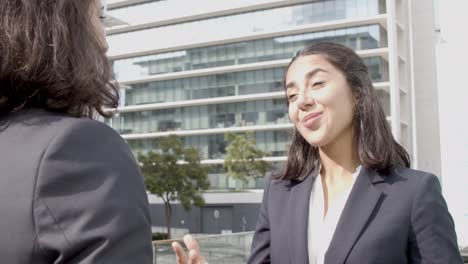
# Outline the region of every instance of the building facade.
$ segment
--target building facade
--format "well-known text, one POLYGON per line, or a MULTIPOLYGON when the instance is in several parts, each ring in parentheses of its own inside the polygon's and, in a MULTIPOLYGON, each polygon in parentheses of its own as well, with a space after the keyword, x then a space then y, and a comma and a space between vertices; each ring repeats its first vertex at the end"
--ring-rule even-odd
MULTIPOLYGON (((276 169, 286 161, 289 138, 293 127, 289 120, 282 81, 285 67, 298 50, 310 44, 325 41, 337 42, 352 48, 364 59, 395 138, 406 148, 417 164, 415 117, 413 63, 410 2, 402 0, 319 0, 312 1, 290 0, 176 0, 154 1, 130 0, 108 0, 108 12, 114 23, 107 30, 110 56, 117 79, 121 84, 121 104, 113 118, 105 121, 127 140, 134 153, 144 153, 154 149, 158 138, 172 134, 181 136, 186 146, 199 148, 205 165, 210 167, 209 177, 212 188, 205 195, 207 207, 189 212, 176 213, 174 226, 191 231, 213 233, 251 230, 255 224, 258 205, 261 201, 262 179, 252 180, 244 188, 251 191, 231 193, 240 183, 228 178, 222 165, 226 144, 223 137, 226 132, 238 132, 253 131, 259 148, 268 153, 265 159, 276 169), (213 229, 203 227, 214 218, 234 223, 213 229), (183 227, 186 222, 199 223, 197 227, 183 227)), ((159 199, 151 197, 154 210, 163 212, 159 199)), ((161 219, 153 212, 155 225, 164 226, 161 219)))

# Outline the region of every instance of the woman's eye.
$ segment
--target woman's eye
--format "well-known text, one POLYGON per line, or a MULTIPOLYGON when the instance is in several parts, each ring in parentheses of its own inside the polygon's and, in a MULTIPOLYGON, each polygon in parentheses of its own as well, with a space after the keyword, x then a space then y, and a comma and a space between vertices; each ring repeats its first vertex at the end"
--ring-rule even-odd
POLYGON ((100 8, 99 13, 99 19, 104 20, 107 18, 106 14, 106 10, 104 6, 100 8))
POLYGON ((312 85, 312 87, 315 87, 320 86, 326 82, 320 81, 317 82, 314 82, 312 85))
POLYGON ((295 99, 297 95, 298 94, 291 94, 287 96, 289 101, 291 101, 295 99))

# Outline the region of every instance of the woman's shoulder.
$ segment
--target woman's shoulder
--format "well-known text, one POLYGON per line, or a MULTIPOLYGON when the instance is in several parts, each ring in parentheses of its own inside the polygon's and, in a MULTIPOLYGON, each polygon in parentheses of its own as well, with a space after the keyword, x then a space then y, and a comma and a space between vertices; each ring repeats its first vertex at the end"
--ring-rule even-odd
POLYGON ((118 135, 116 131, 103 122, 89 118, 83 117, 73 117, 67 114, 52 112, 41 109, 29 109, 11 115, 8 121, 9 125, 16 126, 20 126, 25 128, 29 128, 33 130, 47 130, 54 131, 58 134, 66 132, 71 129, 75 130, 76 129, 86 133, 87 131, 104 133, 118 135))
POLYGON ((396 177, 400 177, 407 180, 417 182, 431 179, 432 178, 437 178, 437 176, 436 175, 432 173, 427 171, 408 168, 400 166, 396 166, 391 169, 390 176, 396 177))
POLYGON ((49 128, 52 129, 59 127, 63 128, 74 127, 84 127, 88 129, 101 130, 116 133, 115 131, 103 122, 93 119, 86 117, 75 117, 65 114, 61 113, 57 113, 44 110, 31 110, 30 115, 32 116, 31 121, 33 121, 34 117, 44 125, 49 128))
POLYGON ((104 122, 85 117, 81 118, 72 117, 67 115, 50 113, 46 113, 43 118, 45 119, 42 121, 49 124, 46 129, 56 132, 51 142, 60 143, 61 141, 65 141, 64 143, 73 145, 80 144, 84 144, 91 148, 105 148, 109 150, 122 147, 127 145, 123 138, 112 128, 106 124, 104 122))
POLYGON ((440 187, 439 178, 435 174, 426 171, 409 168, 398 166, 394 166, 390 171, 385 177, 385 182, 392 186, 397 187, 398 190, 407 189, 416 190, 426 185, 439 185, 440 187))
POLYGON ((65 114, 52 112, 40 109, 28 109, 8 116, 3 118, 3 132, 8 132, 2 134, 9 137, 17 137, 20 135, 26 142, 35 146, 42 145, 49 145, 55 143, 61 143, 65 144, 76 143, 84 143, 87 145, 101 145, 111 143, 118 146, 126 143, 116 131, 103 122, 89 118, 79 118, 70 116, 65 114))

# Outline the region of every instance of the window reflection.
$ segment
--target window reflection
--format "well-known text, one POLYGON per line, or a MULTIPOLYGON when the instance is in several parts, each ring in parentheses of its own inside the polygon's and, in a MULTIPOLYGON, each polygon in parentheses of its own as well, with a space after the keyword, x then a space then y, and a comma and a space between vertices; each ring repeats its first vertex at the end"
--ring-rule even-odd
MULTIPOLYGON (((217 134, 211 135, 188 136, 182 137, 185 147, 193 147, 199 150, 201 155, 202 159, 223 159, 225 155, 226 142, 224 140, 224 134, 217 134)), ((290 132, 289 130, 278 130, 276 131, 258 131, 254 132, 257 147, 263 151, 265 151, 267 157, 271 157, 286 156, 290 132)), ((157 146, 158 139, 143 139, 127 140, 132 150, 135 154, 142 153, 146 153, 150 151, 157 151, 157 146)))
POLYGON ((108 41, 110 45, 109 55, 113 56, 121 54, 126 54, 146 50, 152 50, 161 48, 192 44, 241 37, 249 34, 270 31, 285 30, 294 26, 298 26, 341 19, 365 17, 377 15, 383 13, 380 7, 379 0, 367 0, 367 5, 356 5, 357 0, 329 0, 327 1, 315 1, 308 3, 239 14, 208 19, 130 32, 108 36, 108 41), (334 7, 344 5, 343 9, 336 8, 334 7))
POLYGON ((219 97, 250 94, 274 92, 282 91, 282 79, 284 68, 269 69, 245 72, 230 73, 188 78, 172 80, 151 82, 131 85, 122 91, 123 105, 135 105, 197 99, 214 98, 219 97))
POLYGON ((136 25, 172 19, 180 17, 181 15, 186 16, 201 14, 215 11, 224 10, 228 6, 231 8, 236 8, 248 6, 254 4, 258 4, 270 2, 272 0, 244 0, 240 1, 224 0, 154 0, 123 7, 113 8, 107 11, 110 15, 123 21, 128 25, 136 25))
MULTIPOLYGON (((221 74, 172 80, 160 81, 128 85, 128 88, 121 91, 122 105, 125 106, 178 101, 221 97, 274 92, 279 92, 283 91, 282 82, 284 67, 252 71, 221 74)), ((371 79, 375 82, 379 82, 388 81, 388 65, 387 61, 380 57, 371 57, 363 59, 368 68, 371 79)))
POLYGON ((385 29, 377 25, 359 27, 335 30, 257 40, 215 46, 196 48, 128 59, 117 60, 113 62, 115 75, 119 81, 137 80, 148 76, 165 73, 186 71, 233 65, 252 63, 284 59, 289 59, 300 49, 306 46, 317 42, 326 41, 333 41, 347 46, 356 50, 372 49, 376 48, 387 47, 387 41, 385 29))
MULTIPOLYGON (((214 190, 219 189, 223 190, 224 189, 234 189, 240 185, 245 189, 263 189, 265 181, 263 177, 256 179, 249 179, 248 183, 244 184, 234 179, 228 177, 225 169, 222 164, 218 164, 214 165, 207 165, 208 169, 208 176, 210 183, 210 189, 214 190)), ((266 172, 265 176, 270 176, 274 173, 276 173, 284 168, 285 164, 284 162, 273 162, 269 163, 270 167, 268 171, 266 172)))
POLYGON ((225 104, 208 105, 178 108, 135 112, 119 113, 112 118, 112 127, 122 134, 138 133, 161 132, 180 130, 188 130, 218 128, 237 127, 260 125, 285 124, 290 123, 287 114, 287 110, 286 101, 282 99, 264 100, 225 104))

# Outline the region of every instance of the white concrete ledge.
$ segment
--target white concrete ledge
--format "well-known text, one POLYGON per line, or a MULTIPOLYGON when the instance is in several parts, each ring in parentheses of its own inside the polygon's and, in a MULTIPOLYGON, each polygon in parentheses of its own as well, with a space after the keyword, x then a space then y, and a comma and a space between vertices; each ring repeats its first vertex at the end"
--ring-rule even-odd
MULTIPOLYGON (((256 204, 261 203, 263 195, 263 190, 248 190, 240 192, 221 192, 209 191, 202 194, 206 204, 230 204, 234 203, 249 204, 256 204)), ((155 195, 149 194, 148 197, 150 204, 163 204, 163 200, 155 195)), ((176 201, 171 204, 180 204, 180 202, 176 201)))
POLYGON ((238 127, 216 128, 207 129, 191 130, 172 131, 164 132, 159 132, 131 134, 120 135, 126 140, 144 139, 151 138, 157 138, 172 135, 185 136, 208 135, 219 134, 223 134, 229 132, 236 132, 259 131, 264 131, 287 130, 292 129, 294 126, 290 123, 285 124, 278 124, 266 125, 250 126, 238 127))
POLYGON ((164 109, 185 107, 205 105, 220 104, 232 103, 259 100, 276 99, 280 99, 285 98, 285 92, 275 92, 271 93, 263 93, 246 95, 236 96, 231 96, 211 98, 179 101, 161 103, 127 106, 121 107, 115 110, 111 109, 106 110, 112 112, 117 112, 121 113, 143 111, 164 109))
MULTIPOLYGON (((264 160, 268 162, 283 162, 287 161, 287 156, 283 156, 279 157, 265 157, 261 159, 264 160)), ((224 160, 222 159, 209 159, 207 160, 203 160, 202 159, 201 164, 207 165, 218 164, 224 164, 224 160)))
MULTIPOLYGON (((262 62, 243 64, 239 64, 227 66, 207 68, 203 69, 195 70, 191 70, 179 72, 175 72, 153 75, 138 79, 119 82, 123 85, 122 89, 129 85, 168 80, 187 78, 205 76, 219 74, 240 72, 274 68, 281 67, 286 67, 290 61, 290 59, 284 59, 282 60, 276 60, 272 61, 262 62)), ((380 56, 387 60, 388 57, 388 48, 380 48, 376 49, 360 50, 355 52, 363 58, 372 57, 376 57, 380 56)))
POLYGON ((206 42, 192 43, 185 45, 175 45, 168 47, 135 52, 118 54, 109 54, 109 60, 118 60, 123 59, 157 54, 195 48, 219 45, 262 39, 294 35, 331 30, 370 25, 375 24, 379 24, 386 29, 387 15, 385 14, 375 16, 362 18, 345 19, 316 23, 300 26, 290 27, 286 27, 282 29, 273 31, 253 32, 240 37, 228 39, 224 38, 206 42))
MULTIPOLYGON (((165 109, 185 107, 205 105, 221 104, 242 102, 259 100, 278 99, 285 99, 285 92, 281 91, 279 92, 264 93, 244 95, 234 96, 230 96, 211 98, 188 100, 177 101, 160 103, 156 103, 137 105, 126 106, 120 107, 116 109, 104 109, 109 112, 123 113, 145 111, 165 109)), ((390 85, 389 82, 380 82, 373 84, 375 89, 380 90, 385 90, 388 94, 390 85)))
MULTIPOLYGON (((147 23, 126 26, 107 30, 106 35, 112 35, 153 28, 201 20, 244 13, 274 8, 289 6, 304 3, 310 3, 310 0, 277 0, 256 4, 249 4, 242 6, 229 7, 225 5, 226 8, 215 10, 207 10, 207 12, 190 14, 184 16, 182 12, 180 16, 162 20, 157 20, 147 23)), ((128 0, 126 1, 122 1, 108 5, 108 9, 113 9, 146 2, 149 0, 128 0)))

